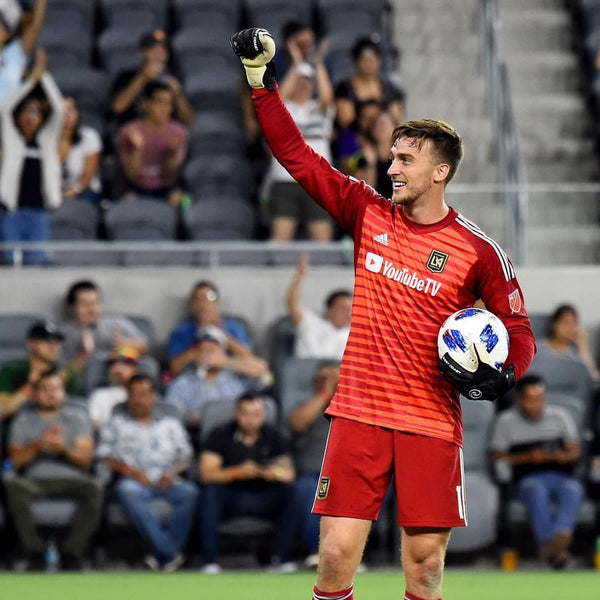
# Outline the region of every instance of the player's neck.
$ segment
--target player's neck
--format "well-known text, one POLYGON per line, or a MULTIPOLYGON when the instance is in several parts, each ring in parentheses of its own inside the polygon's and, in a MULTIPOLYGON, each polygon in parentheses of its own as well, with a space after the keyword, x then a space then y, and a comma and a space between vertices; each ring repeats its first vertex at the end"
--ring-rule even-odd
POLYGON ((442 198, 439 202, 419 203, 419 202, 406 206, 402 206, 403 214, 410 220, 421 225, 428 225, 436 223, 444 219, 448 214, 450 210, 442 198))

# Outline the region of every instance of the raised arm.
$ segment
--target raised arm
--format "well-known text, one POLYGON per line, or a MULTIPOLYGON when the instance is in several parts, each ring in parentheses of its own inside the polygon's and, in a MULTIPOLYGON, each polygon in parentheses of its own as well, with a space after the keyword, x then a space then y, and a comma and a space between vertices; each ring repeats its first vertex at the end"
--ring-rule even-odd
POLYGON ((21 38, 21 44, 25 54, 29 54, 34 47, 46 13, 46 8, 47 0, 36 0, 31 19, 28 24, 24 26, 21 38))
POLYGON ((325 208, 341 227, 356 238, 360 228, 363 214, 368 204, 372 202, 386 202, 375 191, 364 183, 345 176, 334 168, 307 145, 294 121, 282 102, 275 79, 271 61, 275 52, 275 45, 269 33, 264 30, 253 28, 238 33, 232 37, 232 47, 243 63, 248 81, 253 89, 253 98, 259 121, 265 138, 278 161, 282 164, 315 201, 325 208))

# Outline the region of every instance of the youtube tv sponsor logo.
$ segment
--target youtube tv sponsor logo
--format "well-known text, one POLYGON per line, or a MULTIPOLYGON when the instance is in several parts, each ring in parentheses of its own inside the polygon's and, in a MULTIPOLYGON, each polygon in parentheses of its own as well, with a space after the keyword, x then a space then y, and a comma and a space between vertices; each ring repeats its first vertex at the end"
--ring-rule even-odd
POLYGON ((365 266, 368 271, 375 273, 379 273, 383 265, 383 257, 378 255, 371 252, 368 252, 365 259, 365 266))

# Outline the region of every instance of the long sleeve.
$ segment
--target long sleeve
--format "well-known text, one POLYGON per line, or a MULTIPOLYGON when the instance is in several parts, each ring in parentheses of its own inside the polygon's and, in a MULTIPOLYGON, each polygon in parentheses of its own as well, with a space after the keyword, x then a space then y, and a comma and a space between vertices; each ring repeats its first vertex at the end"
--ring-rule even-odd
POLYGON ((40 80, 40 83, 45 93, 51 108, 51 112, 44 126, 50 133, 48 133, 58 141, 63 123, 65 110, 64 105, 64 99, 52 76, 48 73, 44 73, 40 80))
POLYGON ((317 203, 321 205, 345 231, 357 239, 359 235, 363 215, 367 205, 372 202, 387 202, 378 193, 362 181, 346 176, 331 166, 328 162, 309 147, 282 101, 277 89, 271 93, 264 88, 253 90, 253 97, 259 121, 265 138, 276 158, 317 203))

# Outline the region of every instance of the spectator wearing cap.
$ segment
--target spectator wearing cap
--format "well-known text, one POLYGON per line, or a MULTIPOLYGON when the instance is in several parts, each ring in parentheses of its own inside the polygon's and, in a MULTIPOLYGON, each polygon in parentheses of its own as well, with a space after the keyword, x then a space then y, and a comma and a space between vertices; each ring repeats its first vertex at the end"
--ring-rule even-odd
POLYGON ((4 481, 6 489, 7 501, 21 544, 30 560, 30 568, 35 569, 45 568, 44 556, 46 547, 45 541, 35 524, 32 505, 35 500, 55 497, 73 499, 77 505, 66 536, 59 543, 62 569, 77 570, 81 568, 81 560, 99 521, 104 486, 89 472, 93 464, 94 445, 90 420, 84 408, 66 403, 63 379, 57 371, 45 371, 33 385, 33 405, 31 410, 20 411, 9 428, 9 454, 14 470, 4 481))
POLYGON ((226 353, 228 343, 226 334, 213 324, 198 328, 197 332, 194 356, 195 369, 184 372, 173 381, 168 389, 165 400, 178 407, 188 427, 197 429, 201 424, 203 407, 209 403, 238 397, 251 389, 261 389, 265 387, 270 375, 266 361, 252 355, 235 356, 231 357, 226 353))
POLYGON ((169 55, 168 43, 165 33, 159 29, 145 34, 140 38, 138 46, 141 58, 141 65, 137 68, 125 70, 118 74, 113 83, 111 91, 111 109, 116 118, 116 125, 119 126, 138 118, 142 115, 140 103, 146 85, 152 82, 158 82, 167 85, 172 92, 174 100, 175 118, 188 127, 192 125, 194 117, 193 109, 185 96, 181 83, 175 76, 168 71, 169 55))
POLYGON ((187 151, 187 129, 171 118, 174 100, 174 94, 168 84, 153 80, 144 88, 144 117, 127 123, 118 131, 117 152, 124 176, 126 188, 125 196, 138 196, 166 200, 174 206, 179 206, 182 195, 179 185, 179 176, 187 151))
POLYGON ((208 325, 218 326, 227 334, 227 350, 230 355, 239 356, 250 354, 251 341, 248 333, 240 322, 220 315, 220 298, 218 289, 211 281, 203 280, 195 284, 191 292, 189 304, 191 313, 190 317, 174 329, 170 336, 167 349, 170 371, 174 375, 178 375, 187 364, 194 362, 196 351, 195 347, 198 328, 208 325))
POLYGON ((287 304, 290 316, 296 328, 295 355, 300 358, 315 358, 341 360, 349 336, 352 305, 352 296, 348 290, 341 289, 333 291, 326 297, 324 315, 320 315, 301 304, 300 299, 302 283, 308 269, 308 259, 306 255, 300 255, 297 272, 288 289, 287 304))
POLYGON ((135 349, 142 355, 147 352, 147 341, 142 332, 125 316, 103 314, 102 302, 100 290, 94 282, 89 280, 81 280, 74 283, 69 289, 65 298, 65 306, 72 319, 61 324, 60 329, 65 338, 63 348, 63 359, 79 374, 82 388, 88 392, 101 385, 105 379, 108 360, 110 355, 114 350, 125 346, 135 349))
POLYGON ((27 58, 34 46, 43 22, 46 11, 47 0, 36 0, 33 6, 30 17, 24 18, 22 12, 20 3, 15 0, 6 0, 0 7, 0 106, 7 97, 18 88, 27 62, 27 58), (16 33, 20 28, 20 35, 16 33))
POLYGON ((98 430, 109 421, 114 407, 118 404, 127 401, 127 382, 135 375, 139 373, 139 353, 135 348, 121 347, 113 351, 109 358, 108 376, 109 386, 99 388, 93 391, 89 399, 89 410, 94 428, 98 430))
POLYGON ((145 557, 146 564, 154 570, 174 571, 185 561, 182 551, 191 529, 199 497, 197 486, 181 477, 191 464, 192 448, 181 422, 176 418, 154 410, 156 395, 151 379, 141 374, 132 376, 127 385, 127 412, 114 415, 102 429, 97 454, 99 458, 106 462, 118 477, 115 486, 116 497, 135 526, 151 544, 152 552, 145 557), (156 498, 161 498, 170 504, 173 510, 168 526, 162 527, 160 518, 151 502, 156 498))
MULTIPOLYGON (((330 162, 332 161, 330 145, 334 119, 333 90, 321 53, 315 53, 312 64, 303 59, 302 53, 294 46, 293 61, 280 87, 281 96, 292 117, 312 149, 330 162)), ((317 205, 308 194, 273 156, 270 169, 267 175, 267 193, 272 218, 271 225, 271 239, 290 242, 295 237, 299 226, 305 227, 309 238, 318 241, 331 241, 333 234, 333 221, 323 208, 317 205)))
POLYGON ((68 394, 77 395, 78 391, 76 374, 68 368, 61 367, 58 361, 64 336, 52 322, 38 322, 31 326, 27 333, 26 344, 28 359, 16 361, 5 364, 0 371, 0 400, 1 414, 3 421, 11 416, 28 400, 32 397, 33 387, 44 372, 54 369, 59 373, 64 383, 68 394))

